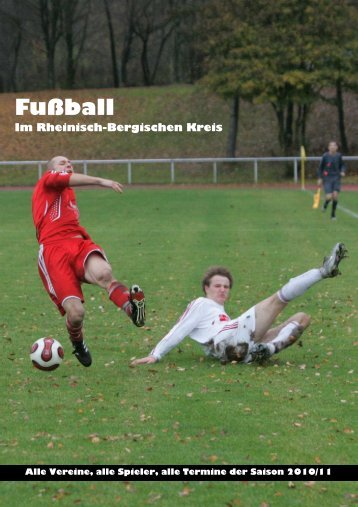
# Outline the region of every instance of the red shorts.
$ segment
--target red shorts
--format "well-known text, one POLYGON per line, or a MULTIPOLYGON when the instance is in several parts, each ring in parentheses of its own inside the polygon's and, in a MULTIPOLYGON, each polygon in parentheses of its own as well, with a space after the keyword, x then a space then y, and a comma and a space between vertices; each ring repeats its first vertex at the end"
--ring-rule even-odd
POLYGON ((90 239, 72 238, 68 240, 64 240, 40 246, 38 262, 39 273, 46 290, 51 298, 58 308, 61 314, 66 314, 62 303, 68 298, 75 297, 84 302, 84 297, 81 289, 81 285, 84 281, 85 267, 85 263, 89 255, 94 252, 98 252, 106 261, 107 259, 104 252, 99 245, 95 244, 90 239))

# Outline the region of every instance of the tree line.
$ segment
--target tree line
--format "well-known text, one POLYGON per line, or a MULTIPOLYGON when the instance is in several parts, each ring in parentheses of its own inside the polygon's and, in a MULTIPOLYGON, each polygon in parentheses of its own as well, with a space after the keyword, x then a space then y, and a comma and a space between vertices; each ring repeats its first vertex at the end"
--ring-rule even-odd
POLYGON ((358 88, 358 44, 357 33, 358 19, 356 2, 347 0, 276 0, 272 3, 265 0, 223 0, 219 3, 211 2, 205 9, 203 34, 207 34, 206 40, 207 46, 203 81, 213 90, 232 101, 231 137, 229 136, 228 152, 232 153, 235 149, 240 99, 244 99, 254 103, 269 103, 275 112, 278 128, 280 145, 285 155, 291 155, 301 145, 307 145, 306 130, 308 116, 317 100, 322 99, 336 106, 342 151, 347 152, 349 148, 345 125, 343 92, 350 90, 356 92, 358 88), (333 94, 327 96, 326 89, 333 90, 333 94))
POLYGON ((306 132, 307 119, 317 100, 324 100, 336 106, 342 151, 348 154, 349 148, 345 125, 344 92, 358 90, 358 42, 356 32, 358 8, 354 0, 219 0, 0 0, 0 92, 17 92, 26 90, 125 87, 199 82, 230 102, 231 117, 227 156, 235 156, 239 121, 240 101, 245 100, 254 104, 270 103, 276 116, 282 154, 291 155, 302 144, 307 145, 306 132))
POLYGON ((0 52, 1 58, 0 91, 4 92, 58 88, 111 87, 165 84, 177 82, 190 83, 196 81, 201 75, 201 63, 198 59, 199 49, 196 44, 195 26, 204 0, 0 0, 0 52))

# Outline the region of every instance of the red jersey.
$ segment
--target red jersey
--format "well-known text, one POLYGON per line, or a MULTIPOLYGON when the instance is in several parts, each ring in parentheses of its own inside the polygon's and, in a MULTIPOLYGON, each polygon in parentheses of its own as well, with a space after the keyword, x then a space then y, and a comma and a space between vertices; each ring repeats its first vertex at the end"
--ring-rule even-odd
POLYGON ((32 200, 32 209, 33 219, 36 229, 36 235, 39 243, 44 244, 48 242, 70 238, 80 235, 85 239, 91 239, 86 231, 79 223, 79 211, 76 202, 76 197, 74 191, 69 186, 71 174, 66 172, 47 171, 44 175, 37 183, 34 190, 32 200))

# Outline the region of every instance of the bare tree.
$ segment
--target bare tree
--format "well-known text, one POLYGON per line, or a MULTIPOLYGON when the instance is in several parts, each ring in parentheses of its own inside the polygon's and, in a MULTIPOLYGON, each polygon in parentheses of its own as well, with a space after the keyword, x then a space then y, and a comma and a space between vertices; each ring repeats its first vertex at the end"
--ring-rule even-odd
POLYGON ((115 37, 113 25, 112 20, 112 15, 109 4, 108 0, 103 0, 104 4, 107 23, 109 34, 110 45, 111 57, 112 66, 113 82, 114 87, 119 88, 119 74, 117 60, 117 55, 115 37))
POLYGON ((48 86, 51 88, 55 88, 56 84, 56 78, 55 57, 57 45, 62 34, 62 29, 63 25, 61 3, 59 0, 37 0, 37 6, 40 18, 41 27, 45 44, 47 59, 47 68, 48 86))
POLYGON ((0 27, 1 35, 0 46, 2 49, 1 53, 6 57, 7 63, 2 66, 4 70, 7 68, 7 72, 5 76, 2 72, 0 86, 3 91, 6 90, 16 92, 18 88, 17 81, 17 74, 20 51, 23 39, 24 23, 17 0, 7 5, 0 6, 1 29, 0 27))
POLYGON ((87 34, 88 21, 90 13, 91 4, 91 0, 62 0, 61 6, 62 10, 62 14, 66 47, 66 84, 69 89, 73 88, 75 84, 76 73, 79 60, 83 50, 87 34))
POLYGON ((138 6, 138 0, 124 0, 119 3, 113 0, 103 0, 107 25, 108 29, 113 79, 114 87, 127 86, 129 82, 128 73, 128 67, 132 54, 133 42, 137 36, 135 32, 136 18, 140 13, 138 6))
POLYGON ((132 51, 132 46, 135 36, 134 28, 135 12, 135 0, 125 0, 125 10, 123 14, 124 21, 122 36, 121 41, 121 67, 120 71, 121 77, 121 81, 124 86, 128 85, 128 72, 127 68, 131 57, 132 51))
POLYGON ((141 42, 141 64, 144 84, 148 86, 153 84, 165 45, 178 23, 178 19, 174 14, 168 3, 162 0, 143 0, 137 3, 134 24, 134 31, 141 42), (157 46, 156 50, 150 45, 156 34, 157 38, 157 46))
POLYGON ((168 0, 172 10, 178 21, 176 25, 170 41, 170 61, 172 77, 172 81, 177 82, 194 82, 202 76, 203 68, 203 64, 202 49, 200 51, 198 42, 201 40, 197 27, 198 23, 201 18, 202 6, 205 5, 206 0, 168 0))

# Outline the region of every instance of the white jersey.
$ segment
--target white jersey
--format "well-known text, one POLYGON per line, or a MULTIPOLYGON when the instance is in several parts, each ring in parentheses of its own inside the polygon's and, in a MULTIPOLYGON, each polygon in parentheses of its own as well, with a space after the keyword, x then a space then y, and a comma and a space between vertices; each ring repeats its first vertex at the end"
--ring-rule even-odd
POLYGON ((191 338, 202 345, 206 354, 222 359, 225 355, 225 349, 227 345, 231 345, 239 343, 250 343, 255 329, 255 316, 253 308, 238 318, 233 320, 228 316, 223 306, 210 299, 204 297, 201 297, 191 302, 176 324, 169 332, 156 346, 150 354, 158 360, 161 358, 176 346, 187 336, 191 338))

